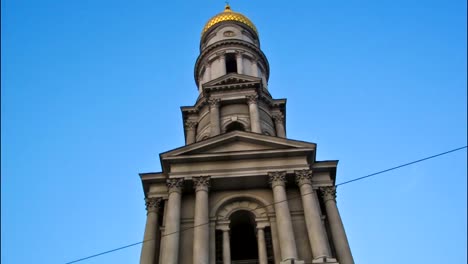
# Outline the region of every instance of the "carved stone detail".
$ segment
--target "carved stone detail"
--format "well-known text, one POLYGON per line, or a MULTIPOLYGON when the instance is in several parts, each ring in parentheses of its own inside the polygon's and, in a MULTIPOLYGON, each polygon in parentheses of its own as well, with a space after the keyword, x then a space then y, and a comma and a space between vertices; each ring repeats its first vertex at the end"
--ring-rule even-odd
POLYGON ((218 98, 211 98, 207 100, 207 102, 210 106, 211 107, 219 107, 220 99, 218 98))
POLYGON ((194 189, 197 191, 208 191, 210 186, 210 176, 202 176, 198 177, 193 177, 193 179, 194 189))
POLYGON ((184 179, 182 178, 170 178, 172 179, 167 179, 167 183, 166 184, 168 188, 168 192, 170 193, 175 191, 176 192, 181 192, 183 187, 184 181, 184 179))
POLYGON ((296 170, 295 172, 296 178, 296 182, 299 187, 303 185, 303 184, 307 184, 311 185, 312 183, 312 170, 309 170, 305 169, 303 170, 296 170))
POLYGON ((276 123, 277 122, 283 123, 284 119, 284 115, 280 113, 276 113, 278 114, 274 114, 272 117, 276 123))
POLYGON ((273 188, 276 186, 280 185, 285 186, 286 178, 286 171, 277 171, 273 172, 268 172, 269 178, 269 182, 273 188))
POLYGON ((258 95, 254 94, 252 95, 247 95, 246 97, 248 104, 257 104, 258 99, 258 95))
POLYGON ((326 187, 322 187, 320 188, 322 195, 323 198, 325 202, 329 200, 331 200, 335 201, 336 197, 336 186, 328 186, 326 187))
POLYGON ((188 130, 194 130, 196 127, 198 123, 199 122, 191 121, 186 121, 185 124, 185 128, 188 130))
POLYGON ((159 210, 162 200, 162 198, 160 197, 154 197, 150 198, 145 198, 145 202, 146 210, 149 212, 156 212, 159 210))

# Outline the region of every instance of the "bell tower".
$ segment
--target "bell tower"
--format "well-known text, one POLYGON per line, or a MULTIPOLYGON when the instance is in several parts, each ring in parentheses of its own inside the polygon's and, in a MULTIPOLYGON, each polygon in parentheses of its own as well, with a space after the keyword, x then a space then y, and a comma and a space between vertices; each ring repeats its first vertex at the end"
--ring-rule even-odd
POLYGON ((224 11, 211 18, 201 31, 200 52, 194 67, 194 78, 199 94, 194 105, 181 107, 186 145, 160 154, 162 172, 140 173, 146 203, 147 219, 140 263, 145 264, 285 264, 318 263, 355 264, 336 203, 335 179, 338 161, 316 161, 316 144, 286 138, 286 99, 274 99, 268 90, 269 66, 267 58, 261 50, 258 29, 245 15, 233 11, 227 4, 224 11))
POLYGON ((194 75, 199 94, 196 104, 192 107, 182 107, 183 119, 185 126, 186 145, 235 130, 240 130, 274 136, 285 137, 284 117, 286 100, 282 99, 277 100, 272 98, 268 90, 269 65, 265 54, 261 51, 258 32, 254 24, 245 16, 231 10, 230 6, 226 5, 225 10, 208 21, 202 31, 200 46, 200 54, 195 64, 194 75))

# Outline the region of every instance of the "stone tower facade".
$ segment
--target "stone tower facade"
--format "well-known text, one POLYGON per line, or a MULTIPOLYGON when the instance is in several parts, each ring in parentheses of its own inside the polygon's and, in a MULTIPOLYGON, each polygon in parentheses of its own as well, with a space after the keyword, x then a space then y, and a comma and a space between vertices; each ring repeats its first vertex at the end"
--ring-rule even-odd
POLYGON ((258 32, 255 26, 247 17, 234 11, 227 5, 224 11, 209 20, 202 31, 199 56, 195 64, 194 75, 199 94, 194 106, 181 107, 185 133, 185 146, 160 154, 162 173, 140 173, 146 201, 147 219, 140 264, 242 264, 331 263, 350 264, 354 263, 340 216, 336 204, 336 193, 335 182, 337 161, 316 161, 316 144, 286 138, 286 99, 273 99, 268 88, 269 71, 268 60, 261 50, 258 32))

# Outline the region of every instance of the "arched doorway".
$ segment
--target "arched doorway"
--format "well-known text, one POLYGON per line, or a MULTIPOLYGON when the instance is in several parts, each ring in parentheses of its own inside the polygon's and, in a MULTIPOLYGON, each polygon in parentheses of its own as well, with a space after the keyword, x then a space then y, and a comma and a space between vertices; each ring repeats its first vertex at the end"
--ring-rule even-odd
POLYGON ((256 225, 254 216, 250 211, 241 210, 232 214, 230 218, 230 226, 231 234, 230 238, 231 252, 231 256, 232 264, 239 263, 258 263, 258 248, 256 234, 255 235, 256 225))

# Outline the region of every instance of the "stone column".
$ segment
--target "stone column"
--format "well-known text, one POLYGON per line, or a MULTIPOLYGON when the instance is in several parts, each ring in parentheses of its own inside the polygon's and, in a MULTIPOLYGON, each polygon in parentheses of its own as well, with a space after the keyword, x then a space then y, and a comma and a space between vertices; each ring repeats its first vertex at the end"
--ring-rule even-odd
POLYGON ((205 83, 211 80, 211 65, 207 60, 206 65, 205 71, 206 73, 206 78, 204 82, 205 83))
POLYGON ((336 187, 334 186, 320 188, 322 192, 323 197, 326 209, 327 216, 330 227, 335 248, 337 255, 338 260, 340 264, 354 264, 354 262, 348 242, 347 238, 341 218, 338 209, 336 205, 336 187))
POLYGON ((224 52, 220 52, 218 53, 217 53, 219 61, 220 76, 226 75, 226 67, 225 58, 225 54, 224 52))
POLYGON ((251 131, 257 133, 261 133, 260 119, 258 106, 257 102, 258 100, 258 96, 256 95, 250 95, 246 96, 249 107, 250 118, 251 126, 251 131))
POLYGON ((276 134, 278 137, 285 138, 286 136, 284 124, 284 116, 280 113, 273 115, 273 117, 274 121, 276 130, 276 134))
POLYGON ((236 54, 237 71, 238 74, 243 74, 243 60, 242 53, 241 51, 237 51, 236 54))
POLYGON ((266 245, 264 229, 264 226, 257 226, 257 238, 258 250, 259 264, 268 264, 267 250, 266 245))
POLYGON ((220 134, 220 122, 219 109, 219 105, 220 99, 218 98, 213 98, 208 100, 208 102, 210 106, 210 122, 211 136, 215 136, 220 134))
POLYGON ((173 178, 167 180, 168 193, 169 193, 167 208, 167 213, 165 222, 164 249, 161 251, 162 255, 162 263, 167 264, 178 264, 179 243, 180 231, 180 221, 181 199, 181 194, 184 180, 181 178, 173 178))
POLYGON ((216 264, 216 226, 214 221, 212 220, 211 219, 210 226, 210 264, 216 264))
POLYGON ((258 66, 257 62, 258 63, 256 59, 253 59, 252 62, 252 76, 257 77, 258 77, 258 66))
POLYGON ((314 260, 332 259, 328 246, 328 241, 321 218, 320 206, 316 192, 312 187, 312 170, 301 170, 295 171, 296 177, 296 181, 299 187, 302 200, 306 224, 309 240, 314 260))
POLYGON ((298 256, 297 251, 293 230, 289 208, 286 194, 285 185, 285 181, 286 171, 280 171, 278 172, 269 172, 269 179, 272 186, 273 191, 274 205, 276 216, 278 233, 280 242, 281 254, 282 261, 286 264, 288 260, 296 260, 298 256))
POLYGON ((186 121, 185 125, 186 133, 186 145, 188 145, 194 143, 196 140, 196 128, 197 122, 191 121, 186 121))
POLYGON ((153 264, 156 256, 156 251, 159 241, 160 237, 158 237, 159 229, 158 219, 158 215, 162 198, 158 197, 152 198, 145 198, 147 214, 147 218, 144 236, 144 242, 142 246, 141 256, 140 260, 140 264, 153 264))
POLYGON ((276 217, 274 216, 270 216, 269 214, 270 222, 271 232, 273 248, 274 258, 274 263, 280 263, 281 261, 281 254, 280 250, 279 239, 277 233, 276 217))
POLYGON ((230 243, 229 229, 228 227, 224 227, 221 229, 223 233, 223 264, 231 264, 230 243))
POLYGON ((209 188, 210 184, 210 177, 194 177, 193 180, 195 191, 195 205, 194 228, 193 251, 193 264, 208 264, 209 262, 209 218, 208 193, 209 188))

